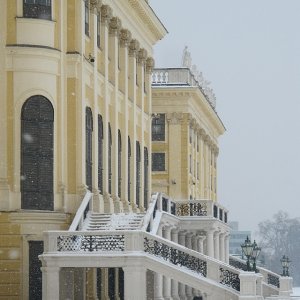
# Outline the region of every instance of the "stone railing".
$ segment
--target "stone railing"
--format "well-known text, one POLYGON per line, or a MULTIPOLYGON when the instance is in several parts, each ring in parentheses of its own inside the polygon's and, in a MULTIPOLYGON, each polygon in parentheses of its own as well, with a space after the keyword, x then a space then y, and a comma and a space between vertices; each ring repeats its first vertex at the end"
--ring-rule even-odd
POLYGON ((165 86, 163 85, 171 86, 185 86, 198 87, 205 98, 214 110, 216 106, 216 101, 215 96, 211 88, 208 87, 209 82, 208 82, 202 78, 201 80, 196 78, 189 68, 159 68, 154 70, 152 74, 152 86, 165 86))
POLYGON ((129 255, 138 253, 159 258, 171 264, 190 271, 194 272, 195 276, 200 276, 211 280, 216 284, 224 285, 231 289, 236 296, 240 289, 240 271, 227 264, 209 257, 163 238, 148 233, 144 231, 121 231, 102 232, 74 231, 75 232, 65 231, 50 231, 44 233, 44 242, 45 250, 44 254, 50 255, 51 254, 67 256, 75 254, 94 253, 111 253, 115 256, 129 255))
POLYGON ((70 226, 69 231, 81 230, 83 226, 83 224, 87 216, 88 211, 91 210, 92 206, 91 204, 92 202, 93 194, 89 191, 87 191, 79 207, 73 220, 71 225, 70 226))

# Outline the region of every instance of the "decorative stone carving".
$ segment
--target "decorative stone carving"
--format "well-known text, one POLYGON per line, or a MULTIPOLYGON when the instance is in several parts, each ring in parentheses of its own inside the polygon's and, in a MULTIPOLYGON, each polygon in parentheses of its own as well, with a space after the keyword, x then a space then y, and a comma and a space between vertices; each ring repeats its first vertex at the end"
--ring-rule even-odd
POLYGON ((96 13, 100 12, 101 8, 102 2, 101 0, 89 0, 89 6, 92 13, 96 13))
POLYGON ((190 121, 190 126, 192 129, 196 129, 197 123, 196 119, 194 118, 193 117, 190 121))
POLYGON ((207 135, 204 129, 201 128, 199 131, 199 135, 204 139, 205 136, 207 135))
POLYGON ((107 5, 103 5, 102 7, 101 5, 101 22, 102 22, 106 24, 108 24, 109 21, 112 17, 112 11, 111 7, 107 5))
POLYGON ((147 57, 147 51, 145 49, 141 48, 138 52, 137 58, 137 62, 140 64, 142 64, 146 61, 147 57))
POLYGON ((121 29, 120 32, 119 36, 120 42, 120 46, 123 47, 128 47, 129 44, 132 38, 131 32, 129 30, 125 29, 121 29))
POLYGON ((146 61, 146 72, 150 74, 152 73, 154 68, 155 62, 153 58, 152 57, 148 57, 146 61))
POLYGON ((136 56, 138 51, 139 51, 140 47, 139 43, 136 39, 132 39, 129 45, 129 55, 132 56, 136 56))
POLYGON ((192 59, 191 58, 191 54, 188 50, 188 48, 186 45, 183 51, 182 59, 182 63, 181 65, 182 67, 191 68, 192 59))
POLYGON ((171 113, 168 113, 166 116, 168 123, 172 125, 177 125, 181 123, 183 119, 183 113, 175 112, 171 113))
POLYGON ((121 25, 121 20, 117 17, 113 17, 110 19, 109 28, 109 33, 113 35, 118 35, 120 31, 121 27, 122 23, 121 25))

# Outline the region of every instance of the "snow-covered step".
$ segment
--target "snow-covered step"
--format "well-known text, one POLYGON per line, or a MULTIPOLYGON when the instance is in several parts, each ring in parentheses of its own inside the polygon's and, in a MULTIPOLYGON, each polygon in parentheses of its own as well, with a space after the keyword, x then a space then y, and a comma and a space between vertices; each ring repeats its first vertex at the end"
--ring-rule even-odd
POLYGON ((87 217, 84 224, 83 229, 87 231, 118 230, 134 230, 141 229, 143 223, 143 219, 146 214, 140 213, 128 213, 110 214, 106 214, 94 213, 90 212, 87 217))

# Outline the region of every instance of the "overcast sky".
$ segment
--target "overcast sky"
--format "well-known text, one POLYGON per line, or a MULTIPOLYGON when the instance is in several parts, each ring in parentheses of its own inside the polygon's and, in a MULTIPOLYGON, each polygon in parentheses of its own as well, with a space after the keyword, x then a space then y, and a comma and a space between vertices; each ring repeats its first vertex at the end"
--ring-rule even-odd
POLYGON ((167 36, 155 46, 156 67, 179 67, 184 46, 188 46, 193 62, 211 83, 217 98, 217 111, 224 123, 227 131, 219 140, 220 152, 218 162, 218 201, 230 209, 230 219, 239 221, 240 229, 256 231, 258 222, 271 218, 278 210, 287 211, 291 217, 300 217, 300 0, 150 0, 150 4, 169 32, 167 36))

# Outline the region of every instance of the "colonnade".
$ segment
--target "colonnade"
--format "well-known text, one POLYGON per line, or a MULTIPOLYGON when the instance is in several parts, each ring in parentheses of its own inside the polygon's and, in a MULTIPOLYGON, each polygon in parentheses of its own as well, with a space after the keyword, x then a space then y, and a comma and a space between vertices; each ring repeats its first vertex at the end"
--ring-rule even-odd
MULTIPOLYGON (((92 106, 94 124, 93 137, 93 188, 95 209, 104 212, 136 210, 138 206, 142 211, 149 196, 151 174, 151 157, 144 158, 144 153, 150 152, 151 138, 150 129, 151 123, 151 83, 150 76, 154 63, 153 59, 134 37, 128 29, 122 27, 122 22, 114 13, 111 7, 107 5, 92 5, 93 1, 90 1, 90 31, 88 42, 84 38, 84 30, 82 30, 83 37, 81 47, 86 57, 92 57, 93 60, 83 58, 81 89, 82 98, 87 98, 86 105, 92 106), (103 190, 99 190, 98 180, 99 174, 98 170, 99 152, 97 140, 99 135, 97 123, 99 114, 103 119, 103 190), (119 161, 118 130, 121 134, 121 163, 119 161), (111 159, 109 159, 109 124, 111 129, 111 159), (138 151, 140 155, 140 167, 137 171, 138 151), (85 73, 90 73, 90 81, 85 78, 85 73), (147 177, 145 173, 145 159, 147 163, 147 177), (97 17, 101 19, 100 28, 96 28, 99 24, 97 17), (136 200, 136 194, 140 195, 138 204, 136 200), (100 37, 96 36, 100 31, 100 37), (139 142, 139 152, 137 146, 139 142)), ((77 186, 85 188, 85 166, 83 162, 77 170, 77 186)), ((80 104, 80 116, 81 122, 76 123, 78 139, 82 136, 84 123, 84 104, 80 104)), ((77 145, 77 155, 80 161, 85 162, 85 150, 83 145, 77 145)), ((82 18, 84 18, 84 4, 82 0, 82 18)))
MULTIPOLYGON (((229 234, 225 230, 221 231, 220 229, 210 228, 204 231, 192 232, 193 231, 179 230, 175 226, 169 225, 163 225, 159 227, 157 234, 165 238, 195 251, 225 262, 229 263, 229 234)), ((156 300, 171 299, 176 300, 182 299, 191 300, 198 296, 202 296, 201 292, 177 281, 157 273, 154 273, 154 299, 156 300)))

